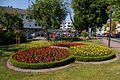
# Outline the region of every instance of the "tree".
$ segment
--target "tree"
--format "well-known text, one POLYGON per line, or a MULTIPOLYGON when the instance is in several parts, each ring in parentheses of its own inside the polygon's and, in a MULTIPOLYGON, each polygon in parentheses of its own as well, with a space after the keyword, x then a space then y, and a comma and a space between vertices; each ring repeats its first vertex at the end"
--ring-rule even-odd
MULTIPOLYGON (((110 5, 109 10, 111 6, 112 8, 113 6, 112 14, 112 18, 116 21, 120 22, 120 0, 107 0, 110 5)), ((109 13, 110 15, 110 10, 109 13)))
MULTIPOLYGON (((116 29, 116 21, 114 20, 112 20, 111 27, 111 31, 115 31, 116 29)), ((108 22, 106 27, 109 27, 110 29, 110 22, 109 24, 108 22)))
POLYGON ((6 9, 0 8, 0 44, 8 44, 15 43, 15 39, 19 41, 20 44, 20 40, 25 40, 21 42, 25 42, 26 40, 27 39, 23 36, 24 35, 19 32, 17 31, 23 29, 23 24, 21 19, 19 18, 17 13, 13 11, 15 11, 16 10, 12 11, 7 11, 6 9))
POLYGON ((114 19, 119 22, 120 22, 120 10, 119 12, 120 8, 120 7, 118 7, 114 10, 113 15, 113 19, 114 19))
POLYGON ((64 2, 63 4, 63 0, 36 0, 35 4, 34 2, 33 4, 29 10, 30 10, 30 13, 32 17, 36 19, 38 23, 42 25, 43 28, 47 31, 49 29, 55 29, 60 27, 60 22, 61 24, 64 19, 65 21, 66 15, 66 8, 64 2))
POLYGON ((101 27, 102 25, 102 24, 106 23, 106 22, 108 18, 108 14, 106 10, 107 10, 107 8, 109 5, 106 0, 73 0, 72 2, 72 6, 74 10, 75 15, 74 16, 74 25, 76 29, 81 31, 84 30, 88 30, 88 28, 93 27, 97 27, 95 26, 101 27))
POLYGON ((17 29, 22 29, 23 28, 23 24, 21 19, 20 19, 16 13, 9 13, 4 10, 5 9, 0 9, 0 32, 4 30, 5 31, 15 31, 17 29))

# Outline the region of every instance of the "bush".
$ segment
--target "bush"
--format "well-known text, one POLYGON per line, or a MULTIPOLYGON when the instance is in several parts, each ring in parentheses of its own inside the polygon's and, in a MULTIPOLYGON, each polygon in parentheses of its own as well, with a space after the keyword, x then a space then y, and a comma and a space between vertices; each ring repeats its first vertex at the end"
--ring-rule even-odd
POLYGON ((88 45, 90 46, 83 46, 71 47, 70 49, 75 56, 76 60, 81 61, 101 61, 110 59, 114 57, 115 57, 115 55, 114 51, 106 47, 102 46, 88 45))
POLYGON ((0 50, 0 58, 5 57, 7 57, 11 55, 12 53, 11 52, 7 52, 0 50))
POLYGON ((62 42, 60 43, 56 43, 54 46, 67 47, 78 46, 87 45, 82 43, 69 42, 62 42))
POLYGON ((24 51, 21 51, 14 54, 10 57, 10 61, 12 65, 23 68, 35 69, 42 68, 48 68, 55 67, 63 65, 70 63, 74 61, 74 57, 72 56, 70 56, 70 52, 66 49, 58 48, 41 48, 41 49, 24 51))
POLYGON ((84 37, 88 37, 89 34, 87 34, 89 33, 84 31, 80 34, 84 37))
POLYGON ((11 47, 6 50, 6 51, 10 51, 11 53, 11 51, 15 52, 19 50, 15 47, 11 47))
POLYGON ((3 55, 3 52, 4 51, 0 50, 0 59, 3 55))
POLYGON ((90 62, 91 61, 103 61, 111 59, 117 56, 114 55, 116 54, 109 54, 111 55, 107 55, 98 57, 87 57, 79 56, 75 56, 75 60, 78 61, 90 62))
POLYGON ((67 38, 65 37, 61 38, 63 37, 60 38, 55 40, 59 40, 68 41, 74 42, 72 41, 81 41, 81 39, 80 38, 76 38, 68 37, 67 38))
POLYGON ((46 41, 33 41, 31 42, 22 44, 16 45, 16 48, 22 50, 37 49, 37 48, 50 47, 51 45, 51 43, 46 41))
MULTIPOLYGON (((8 32, 0 32, 0 45, 4 45, 15 44, 16 42, 16 34, 14 32, 10 31, 8 32)), ((26 42, 26 38, 21 32, 20 37, 20 41, 21 43, 26 42)))
POLYGON ((25 63, 19 62, 13 59, 11 55, 10 59, 10 63, 14 66, 26 69, 41 69, 48 68, 52 68, 65 65, 75 61, 74 57, 73 56, 69 56, 69 57, 63 60, 63 59, 59 61, 50 62, 46 63, 35 63, 31 64, 29 63, 25 63))

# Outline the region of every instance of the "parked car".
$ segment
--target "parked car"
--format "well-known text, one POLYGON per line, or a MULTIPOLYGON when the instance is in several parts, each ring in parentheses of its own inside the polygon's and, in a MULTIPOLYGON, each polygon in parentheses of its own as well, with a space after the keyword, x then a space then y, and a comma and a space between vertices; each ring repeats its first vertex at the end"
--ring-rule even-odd
POLYGON ((33 38, 32 34, 28 33, 27 35, 26 33, 26 38, 28 39, 32 39, 33 38))

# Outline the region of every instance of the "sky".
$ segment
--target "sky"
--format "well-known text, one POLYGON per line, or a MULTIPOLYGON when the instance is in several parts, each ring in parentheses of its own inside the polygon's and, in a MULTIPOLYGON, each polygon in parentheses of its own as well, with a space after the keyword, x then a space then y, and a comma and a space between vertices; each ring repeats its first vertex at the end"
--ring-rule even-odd
MULTIPOLYGON (((29 2, 29 0, 0 0, 0 6, 12 6, 14 8, 27 9, 30 3, 29 2)), ((70 17, 68 15, 66 19, 68 21, 70 21, 70 17)), ((35 2, 35 0, 30 0, 30 1, 35 2)), ((68 0, 69 3, 71 3, 71 0, 68 0)), ((71 7, 70 10, 72 10, 71 7)), ((72 15, 73 15, 73 14, 72 13, 72 15)))

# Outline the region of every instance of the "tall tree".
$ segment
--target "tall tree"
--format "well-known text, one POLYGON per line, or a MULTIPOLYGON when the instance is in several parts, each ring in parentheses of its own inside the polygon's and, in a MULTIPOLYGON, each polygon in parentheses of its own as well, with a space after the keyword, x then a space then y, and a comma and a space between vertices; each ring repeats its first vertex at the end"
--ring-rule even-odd
POLYGON ((120 7, 118 7, 114 10, 113 15, 113 19, 119 22, 120 24, 120 7))
MULTIPOLYGON (((112 20, 111 27, 111 31, 115 31, 116 29, 116 21, 114 20, 112 20)), ((106 29, 107 27, 110 28, 110 23, 107 23, 106 25, 106 29)))
POLYGON ((36 0, 35 4, 34 2, 31 8, 30 9, 30 13, 33 17, 34 18, 36 19, 38 23, 42 25, 42 26, 45 30, 50 29, 55 29, 60 27, 60 23, 64 20, 65 20, 66 16, 66 8, 64 2, 63 4, 63 0, 36 0))
POLYGON ((17 29, 22 29, 23 28, 23 24, 21 19, 18 17, 17 13, 9 13, 3 9, 1 7, 0 10, 0 31, 4 30, 9 31, 15 31, 17 29))
POLYGON ((89 27, 94 27, 96 26, 101 27, 102 24, 106 23, 107 19, 108 19, 108 15, 107 10, 106 12, 108 5, 109 7, 109 3, 106 2, 108 1, 102 0, 73 0, 72 2, 72 6, 74 10, 75 15, 74 16, 74 25, 76 29, 81 30, 86 30, 84 29, 88 30, 89 27))
POLYGON ((114 7, 114 9, 112 14, 112 18, 120 23, 120 0, 110 0, 108 1, 112 4, 110 5, 114 7))
POLYGON ((14 41, 19 41, 20 44, 20 41, 23 42, 27 41, 26 40, 26 39, 23 34, 21 34, 20 30, 23 29, 23 24, 21 19, 19 18, 17 13, 16 10, 12 9, 8 9, 2 8, 0 6, 0 44, 12 44, 16 42, 14 41))

